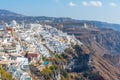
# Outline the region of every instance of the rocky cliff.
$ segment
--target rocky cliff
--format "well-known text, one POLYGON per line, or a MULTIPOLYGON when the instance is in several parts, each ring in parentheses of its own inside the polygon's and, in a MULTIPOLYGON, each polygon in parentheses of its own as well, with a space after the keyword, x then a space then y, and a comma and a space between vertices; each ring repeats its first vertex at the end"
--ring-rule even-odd
MULTIPOLYGON (((100 72, 100 73, 104 78, 106 80, 112 80, 116 79, 115 75, 119 77, 120 75, 120 71, 115 67, 118 67, 119 69, 120 63, 120 41, 119 43, 120 39, 120 32, 112 30, 113 29, 101 29, 93 27, 94 28, 73 28, 75 27, 71 28, 71 27, 69 28, 64 28, 63 30, 64 32, 68 32, 70 35, 74 34, 77 38, 78 39, 85 44, 85 47, 86 45, 91 52, 92 50, 94 54, 88 54, 90 55, 92 60, 91 62, 92 62, 95 69, 100 72), (119 74, 114 74, 117 72, 119 74)), ((119 78, 117 79, 119 80, 119 78)))
POLYGON ((70 28, 67 29, 63 31, 65 31, 69 33, 69 34, 73 34, 82 42, 87 46, 93 50, 95 51, 95 53, 101 56, 105 56, 103 57, 106 58, 110 60, 113 64, 118 65, 119 65, 120 60, 119 59, 120 51, 119 47, 120 49, 120 41, 119 43, 120 39, 120 32, 112 30, 113 29, 103 29, 93 28, 89 28, 85 29, 87 28, 82 28, 76 29, 76 28, 71 30, 70 28))

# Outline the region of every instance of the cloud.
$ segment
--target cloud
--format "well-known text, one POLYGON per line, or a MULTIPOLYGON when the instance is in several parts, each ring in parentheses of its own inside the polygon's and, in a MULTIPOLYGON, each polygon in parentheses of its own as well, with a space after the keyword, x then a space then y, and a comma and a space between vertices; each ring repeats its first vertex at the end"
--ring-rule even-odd
POLYGON ((98 1, 90 1, 90 4, 91 6, 100 7, 102 6, 102 2, 98 1))
POLYGON ((89 6, 89 3, 85 1, 83 1, 82 4, 84 6, 89 6))
POLYGON ((112 2, 108 4, 112 7, 117 7, 117 4, 113 2, 112 2))
POLYGON ((71 3, 70 1, 69 6, 73 7, 77 5, 76 4, 72 2, 71 3))
POLYGON ((83 6, 91 6, 98 7, 102 7, 102 5, 103 5, 101 1, 92 1, 88 2, 84 1, 82 3, 83 6))

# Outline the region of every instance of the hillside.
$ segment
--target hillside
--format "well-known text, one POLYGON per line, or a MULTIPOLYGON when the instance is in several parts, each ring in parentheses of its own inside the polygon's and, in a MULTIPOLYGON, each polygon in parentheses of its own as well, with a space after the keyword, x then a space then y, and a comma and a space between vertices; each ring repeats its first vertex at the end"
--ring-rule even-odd
POLYGON ((76 28, 74 29, 68 28, 64 29, 63 30, 63 31, 68 32, 70 34, 74 34, 77 38, 78 39, 91 49, 94 50, 94 51, 96 54, 101 56, 107 59, 113 63, 115 65, 113 66, 118 66, 119 68, 120 64, 120 48, 119 50, 120 45, 119 40, 120 42, 120 32, 112 30, 113 29, 107 29, 91 28, 76 28))
POLYGON ((40 17, 26 16, 22 16, 18 14, 4 10, 1 10, 0 20, 3 24, 3 21, 8 23, 8 25, 3 25, 7 28, 2 28, 1 31, 2 34, 0 38, 1 40, 1 52, 5 53, 6 54, 5 58, 1 57, 1 61, 0 63, 4 65, 3 60, 4 62, 6 58, 8 62, 14 63, 15 64, 9 64, 9 67, 2 68, 9 71, 10 72, 15 73, 11 75, 15 77, 15 79, 21 79, 21 76, 18 74, 22 74, 22 78, 28 78, 26 77, 32 78, 35 80, 40 80, 38 79, 45 80, 120 80, 120 71, 118 70, 120 65, 120 51, 119 49, 120 45, 119 40, 120 42, 120 32, 112 30, 114 28, 116 29, 120 26, 117 24, 111 24, 102 22, 94 21, 88 21, 76 20, 69 18, 62 18, 46 17, 44 16, 40 17), (27 71, 22 67, 20 66, 24 66, 27 65, 27 71), (21 24, 24 20, 25 24, 26 25, 21 25, 21 24), (16 63, 13 62, 17 60, 19 61, 16 63), (17 20, 11 22, 12 19, 17 20), (113 28, 111 29, 106 29, 108 28, 113 28), (13 52, 15 53, 11 53, 11 51, 13 52), (114 27, 119 26, 116 28, 114 27), (18 77, 15 76, 20 76, 18 77))
POLYGON ((119 31, 120 31, 120 25, 118 24, 114 24, 105 22, 97 21, 80 20, 73 19, 68 17, 53 17, 39 16, 25 16, 21 14, 15 13, 11 11, 5 10, 0 10, 0 22, 4 21, 5 22, 9 23, 13 20, 15 20, 19 23, 22 23, 24 21, 26 23, 43 23, 48 24, 54 26, 62 24, 63 25, 66 27, 70 27, 79 28, 85 25, 83 24, 85 23, 90 26, 93 27, 104 28, 108 28, 113 29, 119 31))
POLYGON ((0 17, 23 17, 23 15, 12 12, 7 10, 2 10, 1 8, 0 13, 0 17))

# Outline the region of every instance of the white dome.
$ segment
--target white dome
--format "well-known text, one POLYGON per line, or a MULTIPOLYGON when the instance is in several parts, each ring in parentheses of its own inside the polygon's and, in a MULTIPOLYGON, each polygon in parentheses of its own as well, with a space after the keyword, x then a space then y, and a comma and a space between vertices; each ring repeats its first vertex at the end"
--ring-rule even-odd
POLYGON ((18 23, 14 20, 13 20, 10 25, 11 26, 16 26, 17 24, 18 23))

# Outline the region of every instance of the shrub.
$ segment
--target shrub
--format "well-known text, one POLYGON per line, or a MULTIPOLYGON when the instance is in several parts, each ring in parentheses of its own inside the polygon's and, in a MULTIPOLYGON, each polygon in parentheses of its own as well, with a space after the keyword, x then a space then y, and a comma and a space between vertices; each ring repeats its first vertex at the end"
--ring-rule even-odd
POLYGON ((74 48, 77 53, 81 53, 83 51, 81 47, 79 45, 75 45, 74 48))
POLYGON ((47 60, 46 57, 43 57, 42 60, 45 61, 47 60))
POLYGON ((4 70, 0 67, 0 72, 1 76, 0 76, 2 80, 12 80, 12 75, 11 75, 4 70))
POLYGON ((62 69, 61 68, 60 72, 66 79, 68 76, 68 72, 66 70, 62 69))
POLYGON ((54 66, 50 66, 49 68, 50 70, 54 70, 55 67, 54 66))

